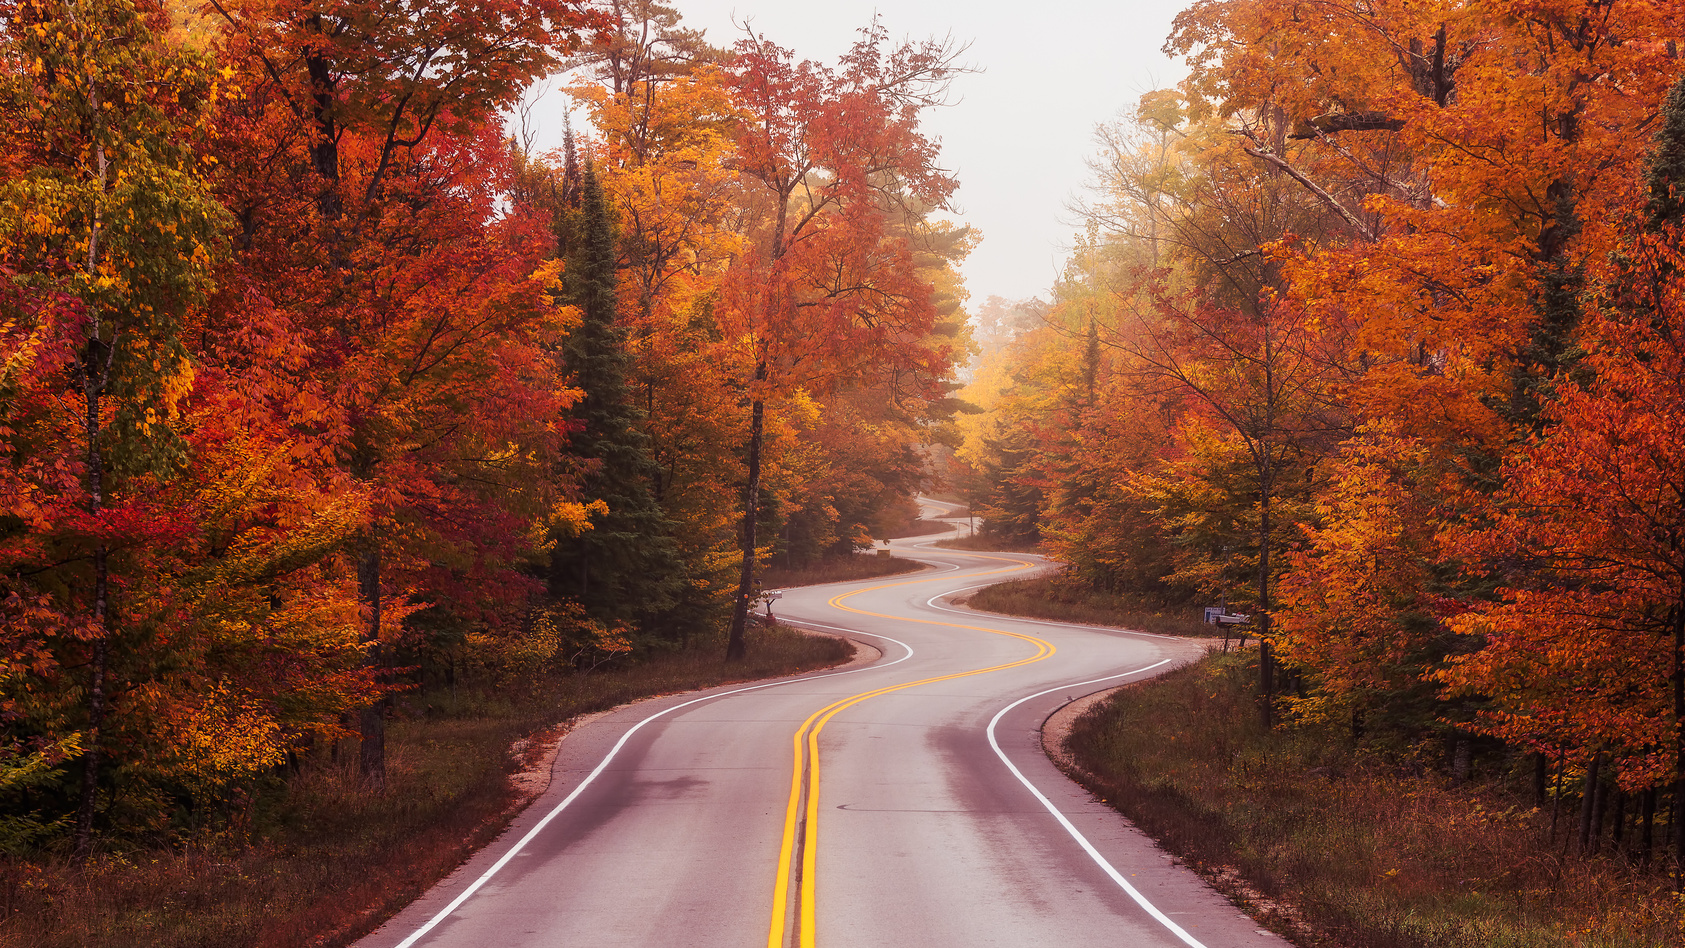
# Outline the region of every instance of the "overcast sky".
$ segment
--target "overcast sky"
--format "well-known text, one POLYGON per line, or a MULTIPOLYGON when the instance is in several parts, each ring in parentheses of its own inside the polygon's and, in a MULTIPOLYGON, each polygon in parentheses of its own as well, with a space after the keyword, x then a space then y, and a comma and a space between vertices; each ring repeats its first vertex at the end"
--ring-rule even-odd
MULTIPOLYGON (((951 36, 972 45, 963 60, 982 71, 955 81, 956 106, 927 113, 926 127, 941 138, 944 164, 958 173, 957 218, 977 227, 985 238, 963 267, 974 307, 992 294, 1011 299, 1045 296, 1061 269, 1076 228, 1064 206, 1084 186, 1095 126, 1133 105, 1142 93, 1175 83, 1183 71, 1159 52, 1175 15, 1189 0, 900 0, 890 3, 832 0, 671 0, 689 27, 704 29, 712 44, 727 47, 741 34, 732 24, 749 18, 755 31, 800 57, 833 63, 877 10, 892 37, 951 36)), ((560 135, 562 96, 545 95, 536 113, 543 142, 560 135)))

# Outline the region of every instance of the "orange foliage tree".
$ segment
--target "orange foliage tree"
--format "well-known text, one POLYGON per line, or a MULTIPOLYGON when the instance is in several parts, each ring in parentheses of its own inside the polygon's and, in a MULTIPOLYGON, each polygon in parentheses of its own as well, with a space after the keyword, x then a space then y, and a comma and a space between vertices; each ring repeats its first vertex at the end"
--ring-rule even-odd
POLYGON ((1494 737, 1588 769, 1586 798, 1612 766, 1627 789, 1665 785, 1676 777, 1672 578, 1668 513, 1676 462, 1661 432, 1679 430, 1668 393, 1677 230, 1656 215, 1668 187, 1653 182, 1648 222, 1632 224, 1632 182, 1641 178, 1664 90, 1679 78, 1677 5, 1573 0, 1490 4, 1199 2, 1180 16, 1166 47, 1193 67, 1179 89, 1148 94, 1130 119, 1102 128, 1095 197, 1083 207, 1091 227, 1054 297, 1046 327, 1025 333, 1007 363, 986 370, 1002 392, 979 450, 1024 496, 1050 545, 1094 583, 1138 595, 1221 594, 1237 559, 1256 574, 1249 604, 1305 694, 1284 701, 1300 718, 1336 719, 1410 741, 1445 740, 1464 763, 1474 737, 1494 737))
POLYGON ((1482 730, 1592 768, 1607 760, 1626 790, 1672 785, 1677 794, 1685 768, 1685 447, 1678 436, 1685 427, 1685 236, 1685 86, 1682 82, 1670 94, 1642 210, 1626 215, 1629 229, 1620 251, 1597 274, 1583 362, 1544 410, 1545 432, 1508 462, 1490 528, 1460 534, 1460 549, 1498 567, 1505 585, 1500 599, 1460 616, 1454 627, 1480 646, 1438 676, 1456 691, 1486 698, 1482 730))

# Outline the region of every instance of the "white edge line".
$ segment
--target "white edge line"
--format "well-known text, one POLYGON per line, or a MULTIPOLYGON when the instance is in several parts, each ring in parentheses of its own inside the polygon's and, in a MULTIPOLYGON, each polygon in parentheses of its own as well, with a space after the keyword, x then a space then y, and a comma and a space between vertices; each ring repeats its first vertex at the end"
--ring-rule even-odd
POLYGON ((1050 800, 1024 776, 1003 751, 996 737, 996 726, 1005 714, 1027 701, 1062 690, 1071 689, 1127 677, 1145 672, 1169 663, 1173 659, 1165 659, 1154 664, 1127 672, 1088 681, 1063 685, 1024 697, 1000 710, 991 720, 986 731, 989 742, 994 751, 1015 777, 1030 791, 1087 853, 1140 907, 1191 948, 1207 948, 1203 944, 1178 925, 1144 897, 1092 844, 1050 800))
POLYGON ((886 636, 842 630, 855 634, 864 634, 892 642, 906 649, 906 654, 888 663, 871 665, 851 670, 764 683, 696 698, 662 710, 638 722, 625 732, 599 764, 560 802, 488 869, 445 907, 395 947, 410 948, 453 913, 494 876, 587 788, 604 770, 631 737, 645 725, 669 713, 702 702, 755 690, 846 675, 886 667, 907 660, 914 652, 907 644, 886 636))
POLYGON ((957 615, 976 617, 999 617, 1010 621, 1059 628, 1085 630, 1103 630, 1127 635, 1174 641, 1191 641, 1188 637, 1168 635, 1114 627, 1082 624, 1064 623, 1033 619, 1003 614, 983 612, 978 610, 959 610, 936 604, 936 600, 957 593, 999 584, 1000 583, 987 583, 950 590, 939 594, 926 601, 925 605, 935 610, 957 615))

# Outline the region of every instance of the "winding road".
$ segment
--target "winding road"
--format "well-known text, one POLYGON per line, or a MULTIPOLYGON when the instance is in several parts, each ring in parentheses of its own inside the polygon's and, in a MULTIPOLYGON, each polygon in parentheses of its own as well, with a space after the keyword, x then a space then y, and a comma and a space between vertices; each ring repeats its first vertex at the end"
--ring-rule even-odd
POLYGON ((501 838, 362 942, 358 948, 759 948, 950 948, 1108 945, 1243 948, 1284 946, 1049 763, 1039 742, 1042 722, 1072 699, 1161 672, 1199 655, 1200 646, 1178 639, 972 613, 944 601, 969 590, 1038 569, 1040 557, 938 550, 922 539, 894 541, 895 552, 930 565, 927 571, 874 581, 788 589, 774 608, 785 622, 851 636, 869 657, 827 672, 642 701, 580 724, 561 744, 549 788, 501 838))

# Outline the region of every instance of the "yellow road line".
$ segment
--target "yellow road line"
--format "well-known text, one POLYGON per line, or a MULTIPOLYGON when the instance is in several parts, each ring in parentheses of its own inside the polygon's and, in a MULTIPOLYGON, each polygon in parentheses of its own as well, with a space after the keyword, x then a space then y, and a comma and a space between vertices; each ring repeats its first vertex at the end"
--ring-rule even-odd
MULTIPOLYGON (((798 900, 799 948, 814 948, 816 941, 816 880, 818 804, 820 767, 817 739, 825 724, 842 711, 876 696, 924 685, 1003 670, 1043 660, 1057 651, 1052 644, 1041 638, 1009 631, 942 621, 890 616, 858 609, 842 604, 844 599, 880 589, 934 582, 948 576, 877 585, 834 596, 828 603, 831 607, 863 615, 906 622, 980 631, 1022 639, 1038 647, 1035 655, 1018 661, 887 686, 843 698, 811 714, 793 736, 793 762, 790 794, 786 811, 767 948, 783 948, 788 919, 790 875, 798 833, 802 842, 801 881, 798 900)), ((982 558, 1013 562, 1015 566, 973 575, 984 576, 1024 570, 1036 565, 1025 561, 975 554, 982 558)))

